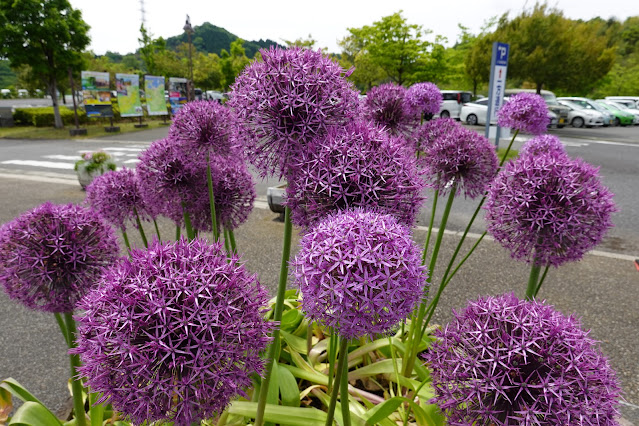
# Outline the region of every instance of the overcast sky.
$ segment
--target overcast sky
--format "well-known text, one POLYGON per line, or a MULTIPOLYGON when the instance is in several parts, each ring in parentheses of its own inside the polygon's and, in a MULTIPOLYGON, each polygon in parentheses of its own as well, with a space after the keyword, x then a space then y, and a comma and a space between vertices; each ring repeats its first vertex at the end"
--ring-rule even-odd
MULTIPOLYGON (((434 35, 442 35, 448 38, 448 45, 454 43, 459 34, 458 23, 468 27, 472 33, 478 33, 486 20, 510 10, 510 16, 518 15, 524 8, 533 6, 535 1, 513 0, 383 0, 322 0, 318 1, 298 0, 269 1, 263 0, 228 0, 222 1, 190 0, 144 0, 146 27, 154 37, 169 37, 181 33, 188 13, 194 26, 207 22, 223 28, 246 40, 271 39, 277 41, 305 38, 310 34, 318 43, 315 47, 327 47, 330 52, 339 52, 337 41, 346 36, 348 27, 362 27, 400 10, 409 23, 421 25, 433 33, 427 39, 433 40, 434 35)), ((90 25, 91 49, 97 54, 103 54, 108 50, 124 54, 132 52, 139 47, 138 40, 142 14, 139 0, 70 0, 71 4, 82 11, 84 20, 90 25)), ((588 19, 598 16, 607 19, 613 16, 622 21, 631 16, 639 15, 639 0, 558 0, 547 2, 561 9, 567 17, 574 19, 588 19)))

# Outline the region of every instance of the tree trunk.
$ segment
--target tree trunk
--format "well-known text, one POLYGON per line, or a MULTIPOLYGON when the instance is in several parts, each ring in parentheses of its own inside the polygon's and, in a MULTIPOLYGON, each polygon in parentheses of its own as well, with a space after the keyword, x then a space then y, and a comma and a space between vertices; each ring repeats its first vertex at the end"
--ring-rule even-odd
POLYGON ((65 106, 66 104, 66 93, 65 89, 62 89, 61 92, 62 102, 65 106))
POLYGON ((542 86, 543 88, 543 83, 537 83, 536 86, 536 92, 539 96, 541 94, 542 86))
POLYGON ((64 127, 63 124, 60 113, 59 108, 57 94, 57 82, 55 77, 51 77, 49 80, 49 92, 52 100, 52 104, 54 111, 54 126, 59 129, 64 127))

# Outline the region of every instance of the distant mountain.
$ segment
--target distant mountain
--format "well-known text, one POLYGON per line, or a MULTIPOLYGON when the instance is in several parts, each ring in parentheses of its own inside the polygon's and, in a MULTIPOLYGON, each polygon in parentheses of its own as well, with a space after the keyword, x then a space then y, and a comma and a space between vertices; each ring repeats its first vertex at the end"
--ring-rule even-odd
MULTIPOLYGON (((231 42, 235 41, 238 37, 225 29, 206 22, 201 25, 193 28, 194 32, 192 39, 193 44, 196 49, 203 52, 221 54, 222 48, 229 52, 231 42)), ((276 42, 269 39, 265 40, 260 39, 259 41, 245 41, 244 45, 247 57, 252 58, 259 49, 271 46, 282 46, 276 42)), ((186 33, 167 38, 167 47, 174 50, 179 44, 189 42, 186 33)))

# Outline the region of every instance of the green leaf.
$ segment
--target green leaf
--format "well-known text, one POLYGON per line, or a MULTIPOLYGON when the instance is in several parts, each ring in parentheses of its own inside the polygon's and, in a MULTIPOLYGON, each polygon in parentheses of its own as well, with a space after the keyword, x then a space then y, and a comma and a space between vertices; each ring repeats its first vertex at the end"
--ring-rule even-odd
MULTIPOLYGON (((373 363, 350 372, 348 376, 349 381, 352 381, 366 377, 369 377, 381 374, 394 374, 394 367, 392 359, 386 359, 381 361, 373 363)), ((397 360, 397 365, 400 370, 402 364, 401 360, 397 360)))
MULTIPOLYGON (((326 413, 315 408, 306 408, 282 406, 270 404, 266 404, 264 416, 264 420, 268 422, 277 423, 281 425, 300 426, 323 426, 326 422, 326 413)), ((232 403, 228 410, 232 414, 237 414, 246 417, 254 418, 257 410, 257 403, 253 402, 236 401, 232 403)))
POLYGON ((429 404, 423 407, 423 411, 429 426, 443 426, 446 424, 445 417, 439 408, 436 404, 429 404))
POLYGON ((27 401, 18 409, 8 424, 11 425, 40 426, 61 426, 62 424, 43 404, 32 401, 27 401))
MULTIPOLYGON (((266 400, 267 404, 269 404, 277 406, 279 403, 279 368, 277 367, 277 363, 274 363, 270 379, 269 384, 266 400)), ((265 421, 264 426, 274 426, 274 424, 267 421, 265 421)))
POLYGON ((41 401, 40 401, 18 382, 12 378, 8 378, 0 382, 0 388, 6 389, 10 393, 24 402, 36 402, 43 405, 41 401))
POLYGON ((289 347, 295 351, 302 354, 307 354, 306 340, 300 337, 298 337, 283 330, 281 330, 280 333, 282 337, 289 347))
POLYGON ((287 311, 282 315, 281 326, 281 330, 291 331, 295 330, 303 318, 303 314, 297 309, 291 309, 287 311))
POLYGON ((4 424, 7 422, 9 415, 13 409, 11 393, 6 389, 0 387, 0 425, 4 424))
POLYGON ((291 372, 293 376, 313 383, 325 386, 329 385, 328 384, 328 377, 316 371, 309 371, 298 367, 292 366, 285 364, 280 365, 285 368, 291 372))
POLYGON ((299 407, 300 403, 300 393, 297 381, 293 375, 289 370, 278 364, 279 389, 281 397, 282 405, 295 407, 299 407))
POLYGON ((382 402, 384 403, 379 404, 367 412, 364 416, 367 424, 372 425, 377 423, 389 417, 393 413, 397 410, 397 408, 401 405, 405 398, 401 397, 395 397, 382 402))

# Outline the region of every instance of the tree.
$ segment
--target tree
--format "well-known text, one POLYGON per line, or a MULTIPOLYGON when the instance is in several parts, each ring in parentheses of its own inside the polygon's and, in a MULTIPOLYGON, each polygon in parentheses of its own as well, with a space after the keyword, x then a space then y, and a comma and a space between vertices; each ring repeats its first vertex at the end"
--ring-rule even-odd
POLYGON ((81 63, 81 52, 89 43, 88 31, 89 27, 83 20, 80 11, 72 8, 68 0, 0 0, 0 55, 10 60, 13 67, 27 65, 31 67, 31 73, 45 84, 53 104, 56 128, 63 127, 58 106, 57 95, 58 80, 67 75, 69 68, 77 69, 81 63))
POLYGON ((230 54, 223 48, 220 58, 220 65, 222 76, 222 85, 225 91, 234 83, 236 77, 250 62, 249 58, 247 57, 243 45, 245 40, 237 39, 230 44, 230 54))

